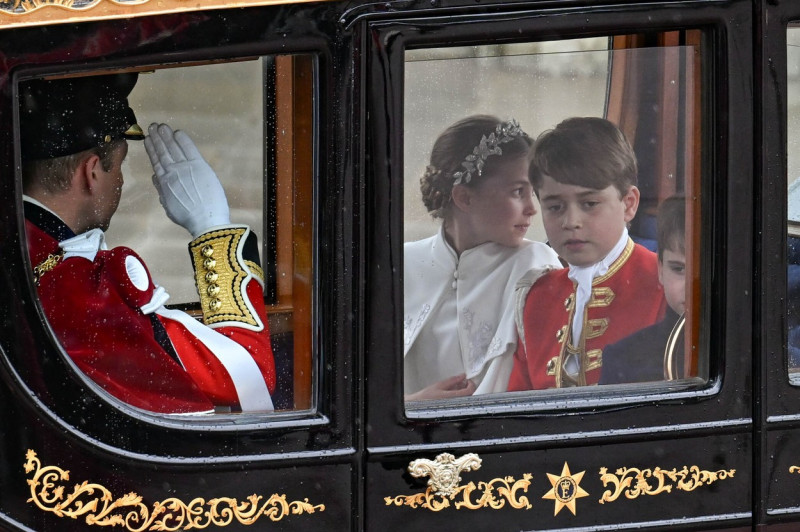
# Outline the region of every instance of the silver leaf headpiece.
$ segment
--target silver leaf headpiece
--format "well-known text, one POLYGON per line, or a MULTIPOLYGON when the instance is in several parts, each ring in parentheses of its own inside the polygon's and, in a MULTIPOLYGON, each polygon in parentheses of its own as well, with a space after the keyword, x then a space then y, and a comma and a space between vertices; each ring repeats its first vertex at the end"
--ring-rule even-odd
POLYGON ((464 170, 453 173, 454 184, 469 183, 475 172, 480 178, 485 163, 488 157, 492 155, 502 155, 502 150, 500 145, 511 141, 517 137, 527 137, 527 135, 520 127, 518 123, 514 118, 498 125, 494 132, 490 133, 489 136, 483 135, 479 144, 475 146, 472 153, 466 156, 465 160, 461 164, 464 170))

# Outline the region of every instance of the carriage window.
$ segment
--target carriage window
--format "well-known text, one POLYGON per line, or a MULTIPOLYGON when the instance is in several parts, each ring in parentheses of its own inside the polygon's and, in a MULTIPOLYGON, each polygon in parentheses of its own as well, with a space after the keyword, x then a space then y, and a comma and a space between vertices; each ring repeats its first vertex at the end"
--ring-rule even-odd
POLYGON ((312 408, 311 307, 312 283, 313 56, 286 55, 217 63, 29 80, 20 82, 20 138, 27 237, 37 291, 50 327, 77 368, 108 394, 142 410, 166 414, 234 414, 307 410, 312 408))
POLYGON ((800 158, 798 154, 800 150, 800 25, 794 24, 787 29, 787 77, 788 85, 787 96, 788 102, 787 115, 788 215, 787 255, 788 263, 787 292, 788 368, 790 381, 796 385, 800 385, 800 158))
MULTIPOLYGON (((404 114, 404 392, 410 409, 430 407, 424 400, 451 400, 509 392, 606 384, 593 390, 626 392, 655 382, 658 390, 689 389, 708 381, 708 364, 699 351, 700 133, 700 31, 683 31, 651 35, 636 35, 566 41, 410 50, 406 51, 404 114)), ((491 400, 508 401, 516 395, 504 393, 491 400)))

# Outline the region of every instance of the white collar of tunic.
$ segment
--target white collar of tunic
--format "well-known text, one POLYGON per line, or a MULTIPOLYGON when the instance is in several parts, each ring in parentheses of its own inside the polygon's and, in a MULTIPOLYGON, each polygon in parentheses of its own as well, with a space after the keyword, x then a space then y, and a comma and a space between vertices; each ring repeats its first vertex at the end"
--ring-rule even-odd
POLYGON ((104 233, 100 228, 96 228, 71 238, 64 240, 59 243, 59 247, 65 252, 64 259, 72 257, 81 257, 93 262, 98 251, 107 249, 105 241, 104 233))
POLYGON ((577 284, 575 310, 573 316, 571 335, 572 345, 577 347, 582 332, 583 322, 583 310, 591 297, 593 280, 607 273, 614 262, 623 252, 628 240, 628 230, 624 227, 621 237, 609 253, 597 263, 583 267, 569 265, 568 277, 577 284))

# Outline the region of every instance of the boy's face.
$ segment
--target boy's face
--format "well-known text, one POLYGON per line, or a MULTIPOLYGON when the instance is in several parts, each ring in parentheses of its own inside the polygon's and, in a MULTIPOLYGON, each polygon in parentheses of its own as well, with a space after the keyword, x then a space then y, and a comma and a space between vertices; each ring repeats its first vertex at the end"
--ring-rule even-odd
POLYGON ((678 315, 682 314, 685 310, 685 252, 677 251, 670 249, 663 249, 662 258, 658 262, 658 278, 664 289, 665 297, 668 304, 678 315))
POLYGON ((622 197, 613 185, 601 190, 560 183, 548 176, 543 176, 542 185, 537 191, 542 209, 543 222, 550 244, 559 255, 570 264, 576 266, 589 266, 602 260, 618 242, 627 223, 635 216, 639 201, 639 190, 634 186, 622 197))

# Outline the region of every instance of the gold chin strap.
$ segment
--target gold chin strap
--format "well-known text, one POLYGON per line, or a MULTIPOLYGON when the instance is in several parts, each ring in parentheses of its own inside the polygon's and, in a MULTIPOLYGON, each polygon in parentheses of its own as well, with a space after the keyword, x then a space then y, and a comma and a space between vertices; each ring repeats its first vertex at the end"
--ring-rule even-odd
POLYGON ((246 293, 246 284, 253 276, 263 283, 261 269, 255 264, 242 258, 242 249, 250 230, 246 227, 240 226, 206 232, 189 243, 189 250, 192 258, 195 275, 195 280, 201 303, 204 323, 210 326, 237 325, 256 330, 263 330, 263 324, 254 309, 246 293))

